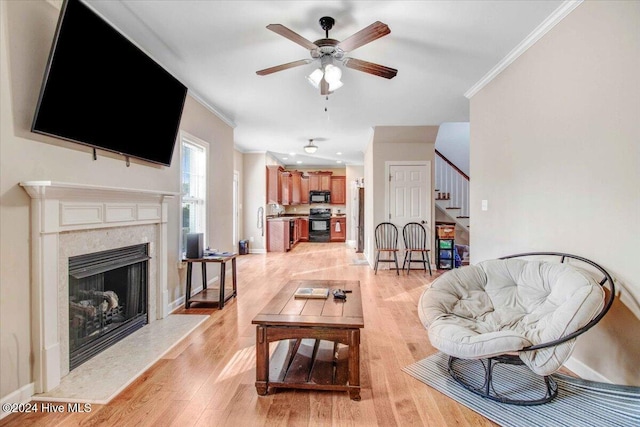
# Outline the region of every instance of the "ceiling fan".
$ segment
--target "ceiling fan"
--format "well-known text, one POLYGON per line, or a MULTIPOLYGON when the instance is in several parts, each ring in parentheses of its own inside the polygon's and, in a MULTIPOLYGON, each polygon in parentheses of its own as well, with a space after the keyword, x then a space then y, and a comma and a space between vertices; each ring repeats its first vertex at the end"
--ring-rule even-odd
POLYGON ((345 54, 390 33, 389 27, 385 24, 378 21, 359 31, 342 41, 329 38, 329 32, 335 23, 333 18, 326 16, 319 20, 320 25, 325 32, 325 38, 312 42, 284 26, 280 24, 270 24, 266 28, 310 50, 311 59, 305 59, 283 64, 257 71, 257 75, 266 75, 280 71, 308 64, 317 60, 320 60, 320 67, 310 74, 307 78, 311 84, 320 89, 322 95, 327 95, 342 86, 340 68, 334 65, 334 61, 342 62, 346 67, 389 79, 396 76, 397 70, 392 68, 354 58, 345 57, 345 54))

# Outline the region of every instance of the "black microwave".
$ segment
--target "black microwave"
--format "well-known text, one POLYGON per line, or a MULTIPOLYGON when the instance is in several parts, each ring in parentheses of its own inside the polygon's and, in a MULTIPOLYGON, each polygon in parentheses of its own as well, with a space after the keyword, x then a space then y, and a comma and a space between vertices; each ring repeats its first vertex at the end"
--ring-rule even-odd
POLYGON ((310 191, 309 196, 309 202, 312 203, 323 203, 327 204, 331 203, 330 195, 330 191, 310 191))

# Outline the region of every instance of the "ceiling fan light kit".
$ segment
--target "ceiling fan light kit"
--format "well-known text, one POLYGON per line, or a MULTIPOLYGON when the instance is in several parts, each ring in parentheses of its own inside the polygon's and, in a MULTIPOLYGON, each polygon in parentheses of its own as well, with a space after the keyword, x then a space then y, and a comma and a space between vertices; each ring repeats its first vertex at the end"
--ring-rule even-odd
POLYGON ((307 76, 307 79, 312 86, 317 89, 319 88, 320 84, 321 81, 324 76, 323 70, 319 68, 315 70, 314 70, 311 74, 307 76))
POLYGON ((315 70, 307 77, 308 82, 317 89, 320 87, 323 77, 329 86, 329 92, 336 90, 344 84, 340 81, 342 74, 341 69, 333 64, 332 57, 326 56, 322 58, 322 62, 325 63, 322 67, 315 70))
POLYGON ((266 28, 308 49, 312 59, 299 60, 257 71, 257 75, 265 75, 291 68, 308 64, 320 59, 320 66, 306 77, 310 84, 321 91, 321 95, 328 95, 344 85, 341 81, 342 71, 338 66, 334 64, 334 60, 341 62, 348 68, 385 78, 390 79, 397 75, 397 70, 377 64, 352 58, 344 57, 345 53, 367 44, 390 33, 389 26, 378 21, 359 31, 341 42, 337 40, 329 38, 329 31, 336 22, 333 18, 325 16, 319 19, 320 26, 325 32, 325 38, 312 42, 280 24, 270 24, 266 28))
POLYGON ((325 66, 324 77, 325 79, 329 84, 336 83, 340 82, 340 79, 342 75, 342 72, 340 68, 332 64, 328 64, 325 66))

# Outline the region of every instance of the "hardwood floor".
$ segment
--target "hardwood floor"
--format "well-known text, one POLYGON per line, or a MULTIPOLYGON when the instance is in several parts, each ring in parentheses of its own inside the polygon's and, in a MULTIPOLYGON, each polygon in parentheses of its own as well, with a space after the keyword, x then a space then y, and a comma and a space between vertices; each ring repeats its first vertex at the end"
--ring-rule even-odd
POLYGON ((222 311, 195 304, 188 310, 178 309, 177 313, 207 314, 211 317, 107 405, 92 405, 90 413, 28 414, 12 415, 0 421, 2 426, 70 426, 74 425, 153 426, 390 426, 494 426, 491 422, 402 372, 401 368, 436 352, 429 343, 427 333, 417 317, 417 302, 423 290, 438 274, 435 270, 433 278, 419 270, 398 276, 394 271, 379 269, 377 276, 368 265, 358 265, 353 261, 363 257, 343 243, 301 243, 287 254, 246 255, 238 258, 238 297, 228 303, 222 311), (279 389, 263 397, 257 395, 255 387, 255 327, 250 321, 290 278, 359 280, 361 284, 365 325, 361 338, 361 402, 350 401, 347 392, 335 392, 279 389))

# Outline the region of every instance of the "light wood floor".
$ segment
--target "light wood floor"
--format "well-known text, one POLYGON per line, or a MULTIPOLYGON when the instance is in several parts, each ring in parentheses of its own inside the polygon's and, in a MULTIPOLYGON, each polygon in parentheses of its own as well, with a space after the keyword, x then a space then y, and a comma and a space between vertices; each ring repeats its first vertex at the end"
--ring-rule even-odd
POLYGON ((2 426, 62 426, 81 425, 140 426, 365 426, 490 426, 494 424, 401 371, 402 367, 435 353, 417 315, 417 300, 433 278, 419 270, 397 276, 395 271, 379 270, 376 276, 370 266, 354 264, 362 256, 342 243, 301 243, 287 254, 246 255, 238 258, 238 298, 229 302, 222 311, 196 306, 178 313, 210 314, 210 318, 107 405, 92 405, 91 413, 35 414, 12 415, 0 421, 2 426), (279 389, 261 398, 255 391, 255 327, 250 321, 288 280, 293 278, 306 279, 337 279, 360 280, 365 321, 361 342, 361 402, 350 401, 347 392, 332 392, 279 389))

